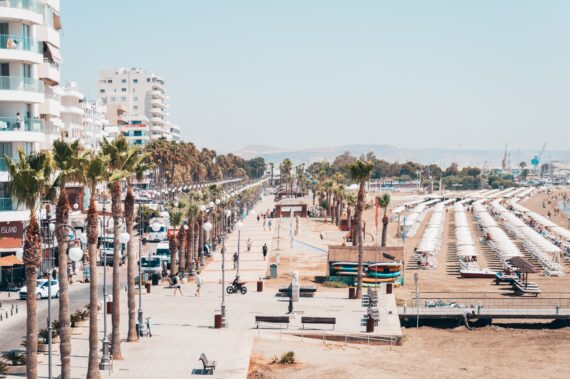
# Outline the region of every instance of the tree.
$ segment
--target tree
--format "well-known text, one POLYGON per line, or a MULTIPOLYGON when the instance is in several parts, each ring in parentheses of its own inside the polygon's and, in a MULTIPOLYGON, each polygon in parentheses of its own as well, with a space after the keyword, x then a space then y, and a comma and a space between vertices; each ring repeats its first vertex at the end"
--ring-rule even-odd
POLYGON ((121 231, 123 213, 121 199, 121 182, 129 177, 131 173, 129 170, 132 164, 132 160, 137 158, 137 154, 133 148, 130 148, 125 138, 120 134, 116 139, 111 142, 104 138, 101 147, 101 151, 106 157, 108 169, 111 175, 108 180, 108 184, 111 194, 111 205, 113 224, 114 250, 113 257, 113 287, 112 291, 113 299, 112 326, 112 353, 113 359, 122 360, 121 346, 120 325, 120 297, 121 291, 119 270, 121 262, 121 245, 119 239, 119 235, 121 231))
POLYGON ((36 214, 36 209, 42 197, 49 193, 50 197, 54 194, 50 189, 50 183, 53 165, 52 153, 46 152, 33 152, 27 155, 22 150, 18 150, 19 162, 14 162, 11 157, 5 156, 6 163, 10 174, 8 185, 8 192, 19 204, 23 204, 30 212, 30 216, 24 239, 23 256, 27 290, 26 307, 27 314, 26 333, 26 362, 27 378, 36 379, 38 375, 37 366, 38 325, 37 316, 37 301, 35 296, 37 285, 37 276, 41 260, 41 233, 36 214))
POLYGON ((103 155, 90 152, 89 151, 81 162, 81 173, 82 177, 80 181, 88 187, 90 192, 90 199, 87 217, 87 230, 88 252, 90 272, 89 331, 89 350, 87 379, 100 379, 100 373, 98 365, 99 361, 97 310, 98 306, 97 269, 97 260, 99 229, 99 223, 96 199, 96 189, 98 183, 104 181, 107 177, 107 164, 103 155))
POLYGON ((365 161, 358 160, 349 166, 350 175, 352 179, 357 181, 359 184, 355 216, 355 220, 356 238, 358 242, 358 269, 356 298, 360 298, 362 293, 363 263, 363 249, 362 226, 362 215, 365 204, 365 185, 369 178, 374 167, 373 163, 365 161))
POLYGON ((67 255, 68 231, 66 225, 69 224, 69 214, 70 208, 69 201, 66 189, 66 184, 77 180, 80 176, 80 168, 77 164, 80 152, 80 148, 79 139, 70 144, 62 140, 54 141, 52 150, 56 169, 58 174, 53 186, 58 189, 59 193, 56 210, 55 234, 58 246, 59 286, 59 318, 60 326, 59 331, 60 341, 61 375, 62 379, 71 379, 71 343, 70 316, 71 316, 69 299, 68 266, 67 255))
POLYGON ((384 212, 382 220, 383 227, 382 228, 382 239, 381 246, 384 247, 386 246, 387 227, 388 227, 389 220, 387 216, 387 209, 390 203, 391 198, 389 193, 384 193, 384 194, 380 196, 377 198, 378 206, 384 209, 384 212))
POLYGON ((182 220, 182 213, 179 209, 174 209, 169 211, 169 215, 170 223, 172 228, 172 232, 169 236, 169 248, 171 260, 171 274, 177 274, 178 272, 177 256, 178 242, 176 237, 175 232, 177 228, 180 224, 182 220))

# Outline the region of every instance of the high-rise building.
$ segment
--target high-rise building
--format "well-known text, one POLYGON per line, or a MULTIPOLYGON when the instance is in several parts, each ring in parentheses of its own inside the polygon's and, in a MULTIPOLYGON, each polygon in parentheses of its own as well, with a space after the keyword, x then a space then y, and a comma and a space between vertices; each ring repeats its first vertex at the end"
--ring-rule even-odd
POLYGON ((21 239, 23 227, 22 221, 29 219, 29 213, 16 203, 9 195, 7 188, 9 177, 4 156, 17 157, 19 149, 28 152, 40 149, 50 142, 49 133, 60 124, 58 95, 52 90, 60 81, 59 66, 61 62, 61 55, 59 51, 61 22, 59 14, 59 0, 0 0, 0 253, 16 247, 14 240, 21 239))
POLYGON ((166 110, 170 107, 167 101, 169 97, 166 93, 164 80, 152 73, 138 68, 123 68, 116 70, 108 70, 100 72, 97 84, 97 98, 107 107, 107 117, 112 125, 118 125, 122 134, 133 144, 143 145, 154 139, 165 138, 169 140, 173 140, 172 126, 168 119, 169 114, 166 110))

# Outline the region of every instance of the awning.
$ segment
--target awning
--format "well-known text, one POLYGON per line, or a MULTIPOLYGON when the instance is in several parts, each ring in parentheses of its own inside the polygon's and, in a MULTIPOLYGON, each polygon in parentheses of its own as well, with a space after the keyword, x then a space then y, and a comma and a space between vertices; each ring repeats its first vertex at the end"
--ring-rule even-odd
POLYGON ((3 237, 1 238, 0 239, 0 249, 13 249, 20 248, 22 245, 22 240, 21 238, 11 237, 3 237))
POLYGON ((23 261, 19 259, 14 255, 9 255, 11 256, 1 257, 0 260, 0 267, 11 267, 15 265, 23 265, 23 261))
POLYGON ((58 47, 55 46, 47 42, 44 42, 44 58, 47 58, 49 61, 57 63, 61 63, 63 60, 61 53, 58 47))

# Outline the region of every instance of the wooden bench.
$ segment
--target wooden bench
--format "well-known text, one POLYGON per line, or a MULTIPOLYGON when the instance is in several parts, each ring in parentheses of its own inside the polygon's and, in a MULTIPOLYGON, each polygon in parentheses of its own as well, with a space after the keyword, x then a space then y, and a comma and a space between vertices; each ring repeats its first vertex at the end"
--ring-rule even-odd
MULTIPOLYGON (((299 296, 302 297, 313 297, 317 290, 317 288, 312 286, 301 286, 299 292, 299 296)), ((290 296, 290 287, 283 287, 278 290, 279 295, 284 296, 290 296)))
POLYGON ((261 323, 267 323, 282 324, 286 324, 288 328, 289 321, 289 317, 287 316, 255 316, 255 320, 257 329, 259 329, 260 322, 261 323))
POLYGON ((204 353, 203 352, 200 356, 199 360, 202 362, 203 366, 203 372, 207 374, 213 375, 217 362, 215 361, 209 361, 204 353))
POLYGON ((332 325, 334 331, 336 323, 336 318, 332 317, 302 317, 301 320, 303 330, 305 324, 321 324, 332 325))

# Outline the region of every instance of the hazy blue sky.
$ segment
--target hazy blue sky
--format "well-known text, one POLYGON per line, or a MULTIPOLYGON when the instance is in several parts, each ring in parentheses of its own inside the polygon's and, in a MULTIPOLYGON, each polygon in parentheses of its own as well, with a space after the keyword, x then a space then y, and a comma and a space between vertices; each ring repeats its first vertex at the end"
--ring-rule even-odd
POLYGON ((502 148, 507 140, 513 149, 539 149, 545 140, 551 149, 570 149, 570 1, 480 0, 476 1, 284 0, 201 0, 62 0, 64 81, 75 80, 89 95, 94 96, 96 76, 99 69, 136 66, 155 72, 166 80, 171 98, 171 119, 181 126, 184 139, 223 151, 236 150, 250 143, 295 148, 361 143, 393 144, 401 147, 502 148))

